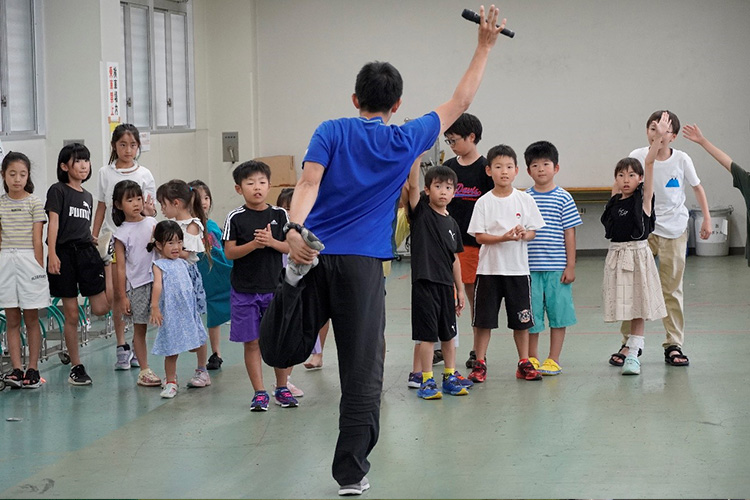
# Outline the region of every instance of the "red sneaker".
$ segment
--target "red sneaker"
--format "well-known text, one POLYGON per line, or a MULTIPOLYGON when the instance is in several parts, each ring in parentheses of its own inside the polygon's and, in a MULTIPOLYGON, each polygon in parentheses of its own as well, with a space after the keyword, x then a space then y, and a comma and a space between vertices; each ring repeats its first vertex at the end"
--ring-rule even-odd
POLYGON ((516 378, 523 379, 528 381, 537 380, 542 380, 542 375, 536 370, 535 370, 532 364, 527 358, 523 360, 519 361, 517 370, 516 374, 516 378))
POLYGON ((475 360, 473 368, 470 373, 468 378, 472 381, 476 383, 481 383, 485 382, 487 374, 487 368, 484 360, 475 360))

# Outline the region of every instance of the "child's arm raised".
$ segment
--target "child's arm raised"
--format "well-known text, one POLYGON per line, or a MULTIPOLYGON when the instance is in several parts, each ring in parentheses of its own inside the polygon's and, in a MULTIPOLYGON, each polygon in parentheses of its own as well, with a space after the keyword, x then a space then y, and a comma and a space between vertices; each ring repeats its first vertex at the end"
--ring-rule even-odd
POLYGON ((700 145, 727 170, 731 172, 732 158, 723 151, 716 147, 707 139, 703 135, 701 131, 696 124, 690 125, 689 124, 684 126, 683 131, 683 136, 688 139, 700 145))
POLYGON ((163 322, 163 317, 159 307, 159 301, 162 290, 162 280, 163 274, 160 268, 154 264, 152 267, 154 280, 153 281, 152 290, 150 322, 155 325, 161 326, 163 322))
POLYGON ((420 167, 422 155, 420 155, 414 162, 411 167, 407 183, 408 189, 408 202, 412 210, 416 208, 420 198, 421 192, 419 185, 420 167))
POLYGON ((659 137, 653 141, 645 158, 644 163, 643 209, 645 214, 650 216, 652 211, 653 185, 653 175, 654 163, 660 150, 665 147, 668 147, 669 142, 667 136, 671 133, 672 127, 671 121, 667 112, 663 112, 659 120, 656 124, 656 130, 659 137))

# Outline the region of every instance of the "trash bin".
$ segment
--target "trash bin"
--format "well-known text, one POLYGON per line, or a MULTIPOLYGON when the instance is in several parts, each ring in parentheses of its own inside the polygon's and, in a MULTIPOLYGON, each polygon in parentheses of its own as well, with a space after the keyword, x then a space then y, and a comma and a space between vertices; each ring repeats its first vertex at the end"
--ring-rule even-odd
POLYGON ((702 212, 698 209, 689 210, 691 217, 694 218, 694 234, 696 251, 696 255, 701 256, 726 256, 729 252, 728 227, 728 217, 732 214, 733 210, 732 205, 727 207, 715 207, 710 209, 711 220, 712 224, 712 230, 708 239, 704 240, 700 238, 700 230, 704 220, 702 212))

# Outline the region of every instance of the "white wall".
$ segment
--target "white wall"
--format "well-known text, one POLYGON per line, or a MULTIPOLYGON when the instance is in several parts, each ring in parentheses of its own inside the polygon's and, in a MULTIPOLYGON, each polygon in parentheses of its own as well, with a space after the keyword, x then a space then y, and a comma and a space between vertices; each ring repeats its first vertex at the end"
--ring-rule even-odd
MULTIPOLYGON (((510 0, 501 3, 501 14, 517 34, 514 39, 501 38, 491 57, 483 85, 470 111, 480 117, 485 128, 481 152, 498 143, 511 144, 521 156, 527 144, 544 138, 556 144, 561 153, 558 183, 563 186, 610 186, 615 162, 635 148, 646 144, 645 120, 654 110, 666 107, 676 112, 684 123, 698 122, 705 134, 750 169, 749 117, 750 47, 750 2, 739 0, 680 0, 608 2, 593 0, 546 1, 538 0, 510 0)), ((395 124, 428 111, 449 98, 473 51, 477 28, 460 17, 461 9, 471 6, 462 0, 381 0, 377 2, 354 2, 343 0, 278 0, 257 2, 258 55, 259 154, 294 154, 301 159, 314 127, 323 119, 355 115, 350 99, 357 70, 370 60, 388 60, 400 69, 405 81, 404 104, 394 119, 395 124)), ((738 208, 731 220, 731 246, 744 246, 744 205, 741 195, 731 187, 731 178, 697 146, 680 137, 673 146, 688 152, 694 159, 712 206, 731 204, 738 208)), ((517 185, 524 186, 532 183, 522 166, 517 185)), ((581 249, 599 245, 598 240, 578 239, 581 249)), ((688 205, 696 203, 689 193, 688 205)))

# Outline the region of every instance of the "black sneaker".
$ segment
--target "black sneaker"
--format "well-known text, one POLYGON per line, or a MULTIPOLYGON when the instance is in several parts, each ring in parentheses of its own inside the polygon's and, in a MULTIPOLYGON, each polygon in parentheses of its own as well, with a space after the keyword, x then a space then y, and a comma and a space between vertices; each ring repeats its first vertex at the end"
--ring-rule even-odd
POLYGON ((41 379, 40 374, 38 370, 29 368, 24 375, 23 384, 23 389, 33 389, 41 387, 41 379))
POLYGON ((433 351, 433 357, 432 364, 435 365, 439 363, 444 361, 442 350, 438 349, 433 351))
POLYGON ((209 358, 206 366, 207 370, 216 370, 220 369, 223 362, 223 359, 214 352, 209 358))
MULTIPOLYGON (((475 351, 471 350, 469 355, 469 359, 466 361, 465 365, 467 369, 473 369, 475 361, 476 361, 476 356, 475 351)), ((485 354, 485 364, 487 364, 487 357, 485 354)))
POLYGON ((16 368, 6 375, 5 375, 4 379, 7 385, 13 389, 17 389, 22 387, 23 383, 24 374, 23 370, 16 368))
POLYGON ((86 385, 91 385, 92 381, 82 364, 80 364, 73 367, 70 372, 69 378, 68 380, 70 384, 79 386, 86 385))

